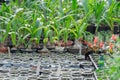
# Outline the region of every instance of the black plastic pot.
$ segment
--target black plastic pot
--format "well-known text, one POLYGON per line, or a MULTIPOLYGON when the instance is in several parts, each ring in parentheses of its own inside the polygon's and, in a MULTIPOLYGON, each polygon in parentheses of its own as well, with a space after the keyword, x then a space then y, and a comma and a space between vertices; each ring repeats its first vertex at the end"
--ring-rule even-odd
POLYGON ((11 48, 10 51, 11 53, 15 53, 19 51, 17 48, 11 48))
POLYGON ((81 75, 81 73, 79 72, 74 72, 73 74, 72 72, 72 77, 80 77, 81 75))
POLYGON ((83 80, 83 77, 73 77, 72 80, 83 80))
POLYGON ((55 77, 51 78, 49 79, 51 80, 59 80, 59 78, 53 78, 55 77))
POLYGON ((67 51, 70 53, 79 53, 79 48, 76 48, 70 47, 66 49, 68 50, 67 51))
POLYGON ((30 78, 29 76, 27 80, 43 80, 41 79, 37 79, 37 77, 35 76, 30 76, 30 78))
POLYGON ((89 77, 89 78, 94 76, 94 73, 90 71, 86 71, 81 74, 85 77, 89 77))
POLYGON ((24 53, 24 52, 26 48, 18 48, 18 49, 20 53, 24 53))
POLYGON ((95 34, 96 26, 93 24, 92 24, 88 26, 86 30, 87 31, 93 34, 95 34))
POLYGON ((53 46, 48 46, 47 49, 51 51, 51 50, 55 50, 55 47, 53 46))
POLYGON ((116 25, 115 24, 113 33, 116 34, 120 34, 120 26, 116 25))
POLYGON ((111 30, 109 26, 99 26, 98 29, 99 33, 101 31, 106 31, 111 30))
POLYGON ((84 78, 84 80, 96 80, 93 78, 84 78))
POLYGON ((0 70, 1 73, 8 73, 10 71, 6 70, 0 70))
POLYGON ((38 47, 35 48, 30 48, 34 51, 32 52, 37 52, 38 54, 39 50, 41 50, 44 48, 40 47, 36 48, 38 47))
POLYGON ((36 80, 49 80, 49 76, 43 75, 42 75, 36 80))
POLYGON ((0 67, 1 67, 5 64, 0 63, 0 67))
POLYGON ((67 77, 62 77, 61 80, 71 80, 71 78, 67 77))
POLYGON ((92 66, 92 62, 88 61, 85 61, 81 63, 80 66, 81 67, 91 67, 92 66))
POLYGON ((28 49, 24 48, 19 50, 22 52, 23 54, 23 52, 28 53, 33 53, 34 52, 33 49, 28 49))

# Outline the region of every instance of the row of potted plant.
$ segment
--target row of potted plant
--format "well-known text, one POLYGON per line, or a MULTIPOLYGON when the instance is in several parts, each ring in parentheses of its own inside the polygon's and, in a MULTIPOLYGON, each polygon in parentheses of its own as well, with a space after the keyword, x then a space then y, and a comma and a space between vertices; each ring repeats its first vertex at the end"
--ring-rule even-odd
MULTIPOLYGON (((5 44, 11 48, 41 48, 40 43, 42 44, 44 49, 43 52, 48 52, 46 46, 50 46, 57 45, 56 49, 62 49, 61 46, 67 47, 72 45, 74 40, 74 44, 73 48, 77 48, 77 49, 81 47, 82 42, 81 38, 83 38, 83 34, 87 33, 86 30, 89 24, 90 26, 93 22, 97 28, 103 23, 104 23, 110 26, 111 30, 113 30, 114 22, 116 22, 118 26, 120 20, 119 19, 119 3, 114 0, 111 1, 113 2, 108 1, 107 7, 105 1, 99 1, 95 0, 94 2, 90 0, 82 1, 82 5, 78 4, 77 0, 67 1, 57 0, 59 1, 43 1, 36 0, 32 1, 28 0, 24 0, 20 3, 18 3, 18 0, 14 1, 16 2, 11 1, 9 5, 3 4, 0 10, 0 25, 1 23, 0 30, 0 41, 1 45, 0 46, 4 48, 5 44), (54 7, 53 4, 57 4, 54 7), (115 11, 117 10, 118 12, 115 11)), ((96 33, 97 31, 97 29, 96 28, 96 33)))

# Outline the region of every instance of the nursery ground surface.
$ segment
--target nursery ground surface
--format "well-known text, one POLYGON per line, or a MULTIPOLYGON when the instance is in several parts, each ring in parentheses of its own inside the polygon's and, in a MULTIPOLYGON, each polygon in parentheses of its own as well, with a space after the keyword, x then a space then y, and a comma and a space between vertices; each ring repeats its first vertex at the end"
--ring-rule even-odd
POLYGON ((78 55, 79 54, 62 53, 46 53, 42 54, 34 53, 15 53, 10 56, 7 54, 0 54, 0 80, 96 80, 94 74, 95 69, 91 61, 87 60, 84 60, 84 56, 78 55))

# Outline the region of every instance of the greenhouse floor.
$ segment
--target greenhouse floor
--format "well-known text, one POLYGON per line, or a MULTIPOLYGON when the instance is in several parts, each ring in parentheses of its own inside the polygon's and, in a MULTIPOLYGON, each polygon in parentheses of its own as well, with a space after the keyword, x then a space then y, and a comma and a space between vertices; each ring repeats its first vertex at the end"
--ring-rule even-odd
POLYGON ((7 54, 0 54, 0 80, 96 80, 94 74, 95 69, 91 61, 87 60, 84 60, 84 56, 78 55, 79 54, 62 53, 46 53, 42 54, 34 53, 15 53, 10 56, 7 54))

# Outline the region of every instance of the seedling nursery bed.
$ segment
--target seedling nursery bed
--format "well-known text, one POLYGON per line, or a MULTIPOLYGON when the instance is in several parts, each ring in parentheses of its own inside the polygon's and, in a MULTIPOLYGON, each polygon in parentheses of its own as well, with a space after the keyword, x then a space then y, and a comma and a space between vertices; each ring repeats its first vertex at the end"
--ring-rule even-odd
POLYGON ((48 53, 13 53, 11 55, 7 54, 0 54, 0 80, 97 80, 95 76, 95 68, 93 62, 90 60, 85 60, 83 55, 78 54, 64 53, 57 53, 52 52, 48 53))

